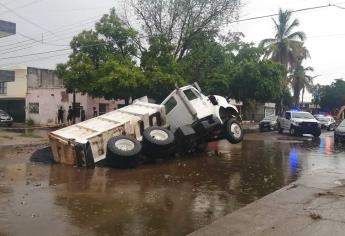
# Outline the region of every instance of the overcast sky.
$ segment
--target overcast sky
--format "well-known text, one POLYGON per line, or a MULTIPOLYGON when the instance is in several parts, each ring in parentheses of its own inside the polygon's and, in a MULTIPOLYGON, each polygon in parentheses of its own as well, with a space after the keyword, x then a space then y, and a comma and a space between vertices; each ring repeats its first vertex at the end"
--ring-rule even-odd
MULTIPOLYGON (((93 26, 95 21, 112 7, 119 4, 119 0, 31 0, 0 0, 0 15, 0 19, 16 22, 18 35, 0 39, 0 66, 26 65, 44 68, 55 68, 56 63, 66 62, 68 51, 64 51, 73 36, 84 29, 89 29, 93 26), (31 56, 24 55, 35 53, 45 52, 52 50, 61 50, 53 53, 31 56), (39 41, 43 39, 44 44, 40 44, 24 37, 24 35, 39 41), (10 11, 1 5, 2 3, 15 12, 10 11)), ((332 7, 306 11, 295 13, 293 16, 299 19, 301 24, 299 28, 307 34, 306 45, 311 54, 311 59, 305 64, 315 68, 314 75, 320 75, 314 80, 318 83, 329 84, 336 78, 345 78, 345 62, 343 58, 345 54, 345 30, 344 26, 345 18, 345 9, 332 7)), ((277 13, 279 8, 294 10, 310 7, 326 5, 330 3, 345 7, 345 2, 338 1, 320 0, 247 0, 241 10, 240 15, 241 19, 277 13)), ((230 30, 243 32, 245 36, 245 41, 257 43, 264 38, 274 37, 273 24, 271 18, 262 19, 235 23, 229 26, 230 30)))

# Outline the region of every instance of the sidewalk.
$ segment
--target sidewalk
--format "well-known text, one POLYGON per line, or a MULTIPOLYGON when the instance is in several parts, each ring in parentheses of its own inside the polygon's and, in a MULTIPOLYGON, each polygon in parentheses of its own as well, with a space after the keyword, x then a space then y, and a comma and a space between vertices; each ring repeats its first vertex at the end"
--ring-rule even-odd
POLYGON ((213 223, 190 234, 189 236, 198 236, 215 235, 219 236, 240 235, 260 235, 264 236, 271 235, 314 235, 312 236, 323 235, 344 235, 345 229, 345 170, 317 170, 300 178, 299 180, 247 206, 221 218, 213 223))

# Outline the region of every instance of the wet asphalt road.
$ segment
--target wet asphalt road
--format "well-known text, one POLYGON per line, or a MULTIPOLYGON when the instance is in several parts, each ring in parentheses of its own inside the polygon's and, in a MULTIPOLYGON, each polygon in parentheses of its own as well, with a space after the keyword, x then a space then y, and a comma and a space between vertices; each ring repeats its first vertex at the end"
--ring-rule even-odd
POLYGON ((44 164, 29 161, 30 154, 25 155, 25 149, 21 149, 23 153, 12 154, 17 151, 10 148, 0 148, 0 235, 135 235, 184 235, 204 226, 221 217, 296 180, 303 174, 312 170, 324 168, 345 168, 345 147, 333 145, 333 132, 326 132, 318 139, 307 137, 293 138, 286 134, 280 135, 275 132, 247 135, 246 140, 239 145, 230 145, 225 141, 210 143, 207 153, 203 154, 177 158, 154 164, 144 165, 132 170, 118 170, 98 167, 92 170, 80 169, 58 164, 44 164))

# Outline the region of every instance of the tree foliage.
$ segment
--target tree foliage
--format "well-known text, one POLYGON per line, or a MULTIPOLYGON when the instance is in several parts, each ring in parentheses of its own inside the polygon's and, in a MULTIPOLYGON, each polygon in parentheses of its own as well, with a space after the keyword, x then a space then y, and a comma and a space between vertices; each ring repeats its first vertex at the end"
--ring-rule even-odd
POLYGON ((237 15, 240 4, 239 0, 168 0, 133 0, 131 4, 144 30, 149 38, 159 35, 164 36, 168 43, 175 46, 173 54, 177 60, 181 60, 184 57, 194 41, 202 35, 216 35, 221 25, 234 19, 237 15))
POLYGON ((313 93, 313 100, 315 103, 320 105, 322 110, 327 111, 333 111, 340 108, 340 107, 344 106, 345 102, 345 81, 340 79, 338 79, 330 85, 318 85, 314 86, 313 93))
POLYGON ((234 78, 230 85, 231 95, 235 98, 247 102, 254 100, 260 102, 275 101, 283 95, 283 88, 284 68, 280 65, 270 61, 257 62, 255 61, 245 61, 237 70, 234 75, 234 78))
POLYGON ((150 13, 159 11, 163 16, 149 16, 150 22, 146 30, 152 32, 147 41, 147 47, 143 50, 139 35, 112 10, 109 14, 104 15, 96 25, 95 30, 85 31, 74 37, 71 43, 72 52, 67 63, 58 65, 57 70, 58 75, 65 79, 65 84, 69 91, 77 91, 100 97, 120 99, 138 98, 143 95, 147 95, 159 102, 173 90, 176 82, 179 86, 194 82, 198 82, 206 93, 230 96, 244 101, 255 100, 262 102, 272 101, 283 95, 282 81, 284 68, 277 63, 263 58, 264 50, 247 43, 242 42, 240 33, 233 33, 221 38, 216 35, 222 16, 231 20, 234 15, 238 2, 234 0, 217 0, 213 6, 210 1, 195 0, 187 1, 140 0, 137 6, 138 11, 150 7, 150 13), (184 20, 188 30, 180 35, 175 32, 184 23, 170 22, 173 18, 177 21, 184 20), (151 9, 152 6, 164 2, 169 2, 161 9, 151 9), (184 10, 191 8, 188 14, 178 8, 184 6, 184 10), (232 13, 225 17, 221 10, 232 13), (157 23, 156 19, 162 19, 162 22, 157 23), (174 10, 171 12, 167 12, 169 8, 174 10), (164 15, 174 13, 178 15, 164 15), (193 31, 196 26, 199 30, 193 31), (200 14, 198 20, 196 14, 200 14), (172 29, 166 28, 171 25, 172 29), (204 21, 209 18, 209 22, 204 21))
POLYGON ((300 31, 292 31, 300 25, 298 19, 292 20, 292 12, 287 10, 284 11, 280 8, 278 16, 278 23, 274 18, 273 20, 275 32, 275 37, 262 40, 260 46, 266 48, 266 55, 271 57, 275 61, 280 63, 285 66, 287 70, 295 64, 296 64, 301 55, 307 56, 308 52, 304 46, 303 47, 303 42, 306 36, 304 32, 300 31))

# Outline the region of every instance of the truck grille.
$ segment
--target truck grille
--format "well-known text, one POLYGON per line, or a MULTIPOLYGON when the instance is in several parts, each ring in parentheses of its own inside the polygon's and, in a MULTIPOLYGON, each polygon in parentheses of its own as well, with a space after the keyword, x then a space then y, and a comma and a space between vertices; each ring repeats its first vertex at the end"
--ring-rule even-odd
POLYGON ((318 126, 318 124, 314 122, 302 122, 301 126, 304 128, 317 128, 318 126))

